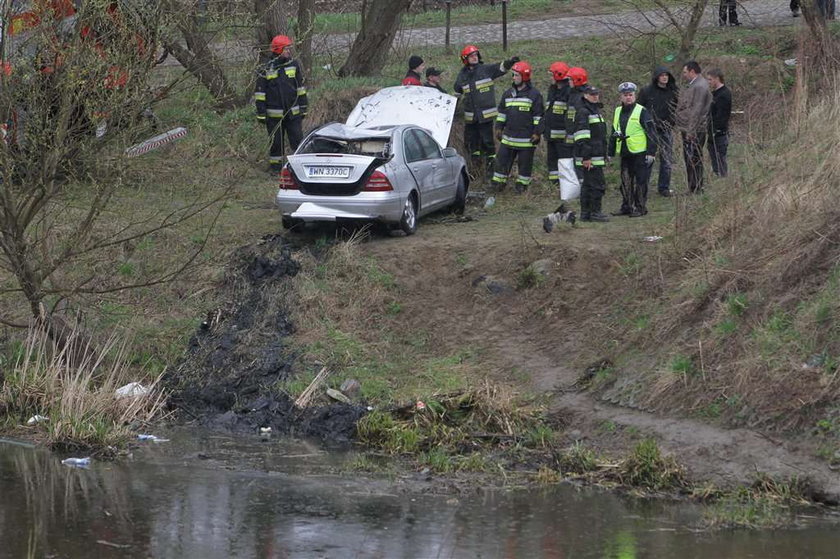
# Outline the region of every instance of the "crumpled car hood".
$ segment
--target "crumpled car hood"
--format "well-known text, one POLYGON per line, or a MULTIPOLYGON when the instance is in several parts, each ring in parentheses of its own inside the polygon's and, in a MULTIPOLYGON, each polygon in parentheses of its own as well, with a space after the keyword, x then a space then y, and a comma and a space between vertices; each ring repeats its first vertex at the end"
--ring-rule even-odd
POLYGON ((361 99, 345 121, 347 126, 362 128, 408 124, 419 126, 429 131, 442 148, 447 146, 457 101, 456 97, 441 92, 434 88, 419 86, 396 86, 382 89, 374 94, 361 99))

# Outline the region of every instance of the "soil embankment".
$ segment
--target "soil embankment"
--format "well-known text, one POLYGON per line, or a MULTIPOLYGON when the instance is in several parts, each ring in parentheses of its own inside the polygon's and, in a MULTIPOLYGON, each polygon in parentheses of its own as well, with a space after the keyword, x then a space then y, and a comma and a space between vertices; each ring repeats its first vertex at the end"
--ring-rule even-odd
POLYGON ((301 267, 292 257, 290 248, 281 236, 268 236, 238 252, 221 287, 226 305, 210 311, 191 340, 185 358, 165 380, 172 393, 170 405, 180 411, 182 419, 196 421, 208 427, 238 432, 258 433, 262 429, 270 428, 272 432, 319 438, 329 443, 348 443, 354 432, 355 424, 365 411, 362 406, 337 404, 298 409, 290 395, 279 389, 279 384, 292 378, 295 356, 287 340, 295 329, 288 316, 289 294, 285 286, 301 267))

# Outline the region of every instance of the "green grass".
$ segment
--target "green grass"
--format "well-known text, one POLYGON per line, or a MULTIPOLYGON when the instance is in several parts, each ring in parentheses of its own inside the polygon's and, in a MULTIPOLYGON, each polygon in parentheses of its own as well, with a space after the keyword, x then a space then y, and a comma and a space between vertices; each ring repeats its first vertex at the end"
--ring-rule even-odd
POLYGON ((696 371, 694 363, 690 357, 683 355, 677 355, 673 357, 670 367, 672 373, 690 376, 694 375, 696 371))
POLYGON ((656 442, 652 439, 644 439, 637 444, 631 453, 622 464, 620 470, 620 477, 624 484, 655 490, 672 489, 686 484, 683 468, 672 457, 663 455, 656 442))

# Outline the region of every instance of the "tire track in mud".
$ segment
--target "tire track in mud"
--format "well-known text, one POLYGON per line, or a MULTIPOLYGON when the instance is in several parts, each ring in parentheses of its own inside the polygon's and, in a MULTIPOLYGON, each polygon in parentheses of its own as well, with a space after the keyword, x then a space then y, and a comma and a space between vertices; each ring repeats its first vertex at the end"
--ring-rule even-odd
MULTIPOLYGON (((696 481, 709 481, 724 487, 751 483, 759 472, 778 478, 796 478, 810 482, 814 500, 840 505, 840 476, 791 440, 776 440, 757 431, 741 428, 726 429, 691 419, 667 416, 615 405, 575 388, 581 373, 566 364, 586 346, 586 333, 576 328, 574 310, 565 318, 550 323, 525 313, 522 295, 514 291, 493 295, 471 284, 492 262, 497 270, 514 269, 512 262, 499 261, 519 256, 509 241, 517 233, 479 232, 483 225, 467 227, 426 226, 418 236, 398 240, 399 244, 374 242, 366 244, 364 250, 395 276, 416 317, 411 326, 423 328, 433 325, 441 347, 452 349, 468 346, 481 348, 483 361, 493 364, 496 374, 505 375, 518 371, 527 375, 531 389, 539 393, 553 393, 549 411, 608 451, 623 452, 635 442, 634 437, 604 437, 598 435, 606 421, 635 432, 635 436, 654 437, 665 451, 675 455, 696 481), (452 263, 458 254, 469 254, 476 262, 466 270, 456 270, 452 263)), ((565 243, 590 243, 595 238, 582 239, 583 235, 564 239, 565 243)), ((581 250, 593 250, 592 246, 582 246, 581 250)))

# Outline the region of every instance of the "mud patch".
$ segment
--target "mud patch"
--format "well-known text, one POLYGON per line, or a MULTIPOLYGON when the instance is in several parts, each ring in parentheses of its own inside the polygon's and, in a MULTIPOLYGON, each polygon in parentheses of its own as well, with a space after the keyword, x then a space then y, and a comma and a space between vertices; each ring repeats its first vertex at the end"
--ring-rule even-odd
POLYGON ((295 375, 293 368, 296 356, 288 341, 295 328, 287 313, 292 295, 287 288, 288 280, 299 272, 300 264, 292 257, 292 249, 280 235, 272 235, 239 250, 221 287, 224 306, 211 310, 190 341, 186 355, 173 372, 165 376, 164 382, 172 392, 170 402, 181 420, 194 420, 212 428, 236 432, 258 432, 260 428, 270 427, 273 433, 318 437, 330 443, 346 443, 353 437, 356 422, 366 411, 365 407, 340 404, 302 409, 296 408, 291 397, 279 387, 295 375))

